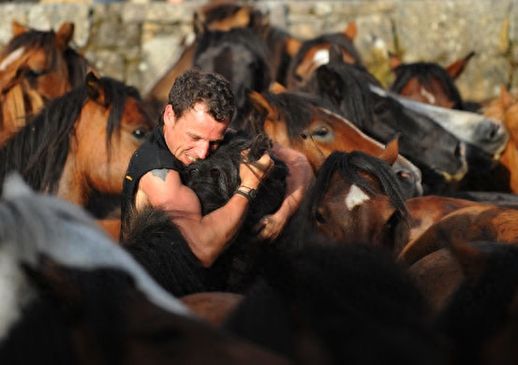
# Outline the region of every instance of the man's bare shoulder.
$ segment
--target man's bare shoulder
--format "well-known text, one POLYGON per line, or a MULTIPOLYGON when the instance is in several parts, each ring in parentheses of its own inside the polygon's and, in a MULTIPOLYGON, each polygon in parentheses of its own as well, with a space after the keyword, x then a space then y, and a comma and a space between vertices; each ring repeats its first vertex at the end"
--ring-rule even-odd
POLYGON ((139 184, 139 190, 144 190, 148 195, 150 191, 151 192, 162 192, 162 190, 169 190, 183 185, 180 176, 178 172, 174 170, 162 168, 163 169, 154 169, 149 171, 143 175, 139 184))

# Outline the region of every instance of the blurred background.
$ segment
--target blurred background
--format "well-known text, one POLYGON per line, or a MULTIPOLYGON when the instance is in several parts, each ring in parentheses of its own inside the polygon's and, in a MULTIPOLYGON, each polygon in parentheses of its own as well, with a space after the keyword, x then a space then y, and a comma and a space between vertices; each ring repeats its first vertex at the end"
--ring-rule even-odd
MULTIPOLYGON (((462 0, 453 1, 439 0, 423 1, 419 0, 283 1, 270 1, 240 1, 244 4, 252 3, 268 15, 271 23, 284 29, 300 39, 308 39, 323 33, 343 30, 350 21, 356 21, 358 32, 354 43, 360 52, 368 69, 387 86, 392 80, 389 64, 389 52, 396 54, 405 62, 425 61, 438 63, 445 66, 473 51, 477 53, 456 83, 464 98, 481 101, 498 95, 500 85, 516 88, 518 81, 518 1, 462 0)), ((189 0, 176 0, 162 1, 140 0, 119 1, 111 0, 43 0, 39 1, 0 1, 0 12, 3 21, 0 25, 0 46, 5 45, 12 35, 11 28, 12 19, 36 29, 57 29, 62 22, 71 20, 75 25, 73 44, 103 74, 117 78, 137 87, 144 95, 178 58, 183 47, 193 40, 192 13, 207 1, 189 0)))

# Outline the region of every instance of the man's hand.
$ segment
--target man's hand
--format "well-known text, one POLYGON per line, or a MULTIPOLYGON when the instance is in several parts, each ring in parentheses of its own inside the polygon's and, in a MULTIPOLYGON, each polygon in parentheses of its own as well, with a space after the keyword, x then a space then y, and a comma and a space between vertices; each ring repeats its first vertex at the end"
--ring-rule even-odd
POLYGON ((288 220, 288 217, 281 214, 277 213, 271 215, 267 215, 263 217, 255 227, 257 231, 257 235, 260 239, 269 241, 273 241, 277 238, 284 228, 288 220))
POLYGON ((266 152, 262 155, 260 159, 254 162, 248 162, 248 149, 242 152, 244 160, 240 165, 240 174, 241 184, 250 188, 256 189, 262 181, 268 174, 273 166, 274 162, 268 153, 266 152))

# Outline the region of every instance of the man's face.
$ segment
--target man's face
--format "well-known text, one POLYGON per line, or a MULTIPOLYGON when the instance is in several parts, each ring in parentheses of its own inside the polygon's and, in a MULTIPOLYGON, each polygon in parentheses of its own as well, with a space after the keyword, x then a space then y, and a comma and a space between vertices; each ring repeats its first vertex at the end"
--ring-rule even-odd
POLYGON ((167 145, 176 158, 186 165, 188 165, 199 159, 204 159, 213 151, 218 147, 228 126, 228 122, 218 122, 207 112, 206 106, 202 103, 197 103, 192 109, 186 110, 180 118, 176 118, 171 105, 167 105, 164 115, 164 135, 167 145))

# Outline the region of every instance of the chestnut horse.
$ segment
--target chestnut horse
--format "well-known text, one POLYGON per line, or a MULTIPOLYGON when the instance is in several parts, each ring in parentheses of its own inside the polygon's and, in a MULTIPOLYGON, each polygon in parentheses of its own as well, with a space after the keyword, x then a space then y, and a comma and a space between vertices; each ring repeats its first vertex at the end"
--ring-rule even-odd
MULTIPOLYGON (((253 135, 260 132, 264 132, 273 140, 282 145, 288 146, 301 152, 306 155, 315 172, 320 168, 326 158, 334 151, 348 151, 359 150, 374 156, 379 156, 385 153, 384 145, 366 135, 345 118, 331 111, 333 107, 316 97, 303 93, 291 92, 269 93, 261 93, 251 92, 249 97, 253 107, 252 112, 241 120, 235 127, 246 130, 253 135)), ((416 196, 422 193, 420 170, 399 154, 393 168, 403 187, 405 196, 416 196)))
POLYGON ((69 45, 74 33, 74 24, 67 22, 63 23, 57 31, 41 31, 27 28, 13 21, 13 37, 0 54, 0 103, 2 110, 0 114, 0 144, 4 143, 6 139, 24 125, 27 118, 36 114, 49 101, 64 94, 82 83, 86 74, 88 66, 87 61, 73 49, 69 45))
MULTIPOLYGON (((0 150, 0 182, 12 170, 18 171, 31 187, 38 191, 56 195, 82 206, 87 206, 92 198, 100 194, 105 197, 121 195, 122 183, 130 157, 143 141, 145 136, 153 125, 142 109, 142 105, 137 90, 110 78, 97 78, 93 73, 89 73, 83 86, 79 87, 52 101, 28 124, 8 140, 0 150)), ((97 207, 92 207, 92 211, 95 215, 97 207)), ((116 200, 118 207, 120 202, 116 200)))

